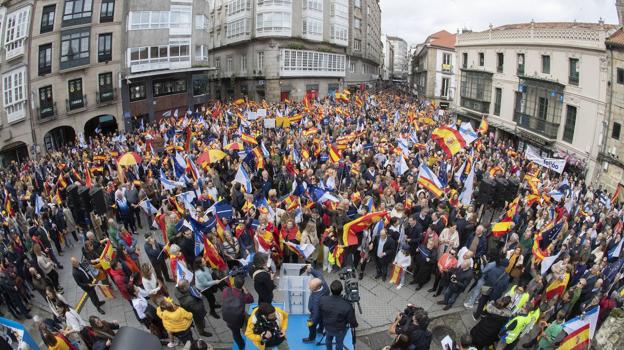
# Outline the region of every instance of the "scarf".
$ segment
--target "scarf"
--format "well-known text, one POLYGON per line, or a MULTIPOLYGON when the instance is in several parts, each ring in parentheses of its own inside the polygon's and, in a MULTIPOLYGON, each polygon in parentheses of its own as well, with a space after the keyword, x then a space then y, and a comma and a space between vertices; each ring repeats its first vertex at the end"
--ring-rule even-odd
POLYGON ((513 253, 509 260, 508 264, 505 270, 506 273, 510 273, 511 271, 515 266, 517 262, 519 255, 514 253, 513 253))

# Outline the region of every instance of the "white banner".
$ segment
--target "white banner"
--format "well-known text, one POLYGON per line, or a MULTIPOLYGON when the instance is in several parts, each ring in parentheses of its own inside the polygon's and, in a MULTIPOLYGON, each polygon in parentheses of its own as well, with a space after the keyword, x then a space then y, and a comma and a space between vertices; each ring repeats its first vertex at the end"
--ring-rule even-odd
POLYGON ((566 163, 566 159, 550 158, 543 158, 536 152, 534 148, 527 145, 525 153, 526 158, 541 166, 548 168, 560 174, 562 173, 565 167, 566 163))

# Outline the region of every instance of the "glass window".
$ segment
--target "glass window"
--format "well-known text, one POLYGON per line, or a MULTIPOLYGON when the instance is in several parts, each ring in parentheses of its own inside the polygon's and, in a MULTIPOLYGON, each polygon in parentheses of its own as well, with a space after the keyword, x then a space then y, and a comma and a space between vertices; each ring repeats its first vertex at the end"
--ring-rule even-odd
POLYGON ((546 74, 550 74, 550 56, 548 55, 542 55, 542 73, 546 74))
POLYGON ((518 54, 517 55, 517 75, 524 75, 525 73, 525 55, 522 53, 518 54))
POLYGON ((102 0, 100 10, 100 21, 101 23, 108 22, 112 22, 114 18, 114 7, 115 3, 114 0, 102 0))
POLYGON ((256 20, 256 31, 260 33, 267 32, 276 32, 289 31, 291 28, 291 16, 290 12, 264 12, 257 15, 256 20))
POLYGON ((354 18, 353 24, 354 22, 354 28, 356 29, 360 29, 361 27, 361 20, 358 18, 354 18))
POLYGON ((102 73, 98 75, 98 86, 99 102, 103 102, 112 101, 114 98, 114 93, 112 77, 112 72, 105 72, 107 73, 102 73))
POLYGON ((44 118, 49 117, 54 115, 53 89, 54 88, 50 85, 39 88, 39 114, 40 118, 44 118))
POLYGON ((68 105, 68 110, 72 110, 84 107, 84 100, 82 84, 82 77, 77 79, 69 80, 68 83, 69 96, 68 105))
POLYGON ((129 85, 129 89, 130 99, 131 102, 134 101, 142 100, 146 98, 146 91, 145 84, 144 82, 141 82, 137 83, 133 83, 129 85))
POLYGON ((85 58, 89 58, 89 41, 90 33, 87 31, 83 32, 68 34, 63 34, 61 37, 61 56, 60 58, 61 62, 65 62, 72 61, 85 58))
POLYGON ((52 43, 39 46, 39 57, 38 72, 40 76, 47 74, 51 72, 52 58, 52 43))
POLYGON ((579 85, 579 80, 580 76, 579 69, 578 64, 579 66, 579 59, 575 58, 570 58, 569 61, 569 84, 574 85, 579 85))
POLYGON ((23 7, 7 15, 5 22, 6 22, 4 39, 5 55, 5 59, 8 60, 24 53, 24 43, 29 31, 28 27, 30 15, 30 7, 23 7))
POLYGON ((500 52, 498 53, 497 54, 497 72, 501 73, 503 72, 504 58, 504 54, 500 52))
POLYGON ((621 124, 616 122, 614 122, 613 125, 612 133, 611 137, 614 139, 618 139, 619 141, 621 129, 621 124))
POLYGON ((26 93, 24 83, 25 85, 26 74, 25 67, 21 67, 13 70, 7 73, 3 74, 3 86, 4 108, 7 114, 7 119, 9 123, 21 119, 25 116, 24 110, 26 106, 26 93))
POLYGON ((209 79, 207 74, 197 74, 192 76, 193 88, 193 95, 195 96, 207 94, 209 91, 209 79))
POLYGON ((577 108, 573 106, 567 105, 566 115, 566 119, 563 136, 563 140, 569 143, 572 143, 574 135, 576 119, 577 112, 577 108))
POLYGON ((479 55, 479 66, 482 67, 484 66, 485 61, 485 57, 483 52, 480 52, 479 55))
POLYGON ((360 51, 361 49, 361 40, 359 39, 354 39, 354 50, 356 51, 360 51))
POLYGON ((98 62, 107 62, 112 60, 112 33, 105 33, 99 35, 98 40, 98 62))
POLYGON ((617 68, 617 83, 620 84, 624 84, 624 69, 620 68, 617 68))
POLYGON ((242 55, 241 57, 240 64, 240 69, 243 73, 247 71, 247 57, 246 55, 242 55))
POLYGON ((42 33, 51 32, 53 29, 56 5, 48 5, 43 7, 40 28, 40 33, 42 33))
POLYGON ((157 80, 153 82, 153 91, 154 97, 181 93, 185 93, 187 90, 186 83, 186 79, 166 79, 162 80, 157 80))
POLYGON ((468 53, 464 52, 462 55, 462 66, 465 70, 468 66, 468 53))
POLYGON ((499 116, 500 116, 501 107, 502 95, 502 89, 500 88, 496 88, 495 91, 495 98, 494 111, 494 115, 499 116))
POLYGON ((81 23, 87 22, 90 20, 92 13, 92 0, 65 0, 65 6, 63 16, 63 21, 68 21, 77 20, 81 23))
POLYGON ((264 52, 260 51, 261 52, 257 52, 257 61, 256 59, 257 69, 258 71, 262 71, 264 66, 264 52))

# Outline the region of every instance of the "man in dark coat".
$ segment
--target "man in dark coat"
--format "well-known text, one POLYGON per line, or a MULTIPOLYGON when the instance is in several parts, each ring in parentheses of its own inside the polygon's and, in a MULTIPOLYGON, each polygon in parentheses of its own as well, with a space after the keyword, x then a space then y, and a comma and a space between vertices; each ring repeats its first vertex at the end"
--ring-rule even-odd
POLYGON ((320 306, 320 301, 322 297, 329 295, 329 288, 322 276, 322 273, 312 269, 311 266, 308 266, 308 271, 314 278, 310 280, 308 284, 311 292, 308 303, 308 308, 310 312, 310 318, 308 322, 309 336, 303 339, 303 343, 311 343, 315 341, 317 332, 323 332, 323 321, 321 317, 320 306))
POLYGON ((78 260, 74 257, 71 258, 72 270, 72 275, 75 281, 80 288, 87 293, 87 294, 99 313, 104 314, 106 313, 100 308, 105 302, 99 300, 95 288, 93 284, 93 277, 88 274, 85 269, 81 267, 78 260))
POLYGON ((343 349, 343 342, 347 329, 347 325, 354 329, 358 326, 353 305, 341 296, 343 289, 342 283, 338 280, 334 280, 330 285, 331 295, 321 297, 319 305, 321 316, 323 320, 326 332, 326 339, 327 349, 331 349, 332 342, 335 337, 336 345, 336 349, 343 349))
POLYGON ((472 268, 469 261, 462 261, 461 266, 451 269, 451 275, 449 284, 444 291, 444 300, 437 303, 441 305, 445 305, 444 310, 450 309, 456 300, 459 295, 463 292, 473 279, 474 274, 472 268))
POLYGON ((153 268, 155 276, 162 281, 172 282, 172 280, 169 276, 166 263, 166 258, 168 254, 164 250, 164 245, 161 243, 156 241, 151 233, 145 234, 144 250, 153 268))
POLYGON ((374 241, 372 244, 372 252, 371 252, 375 259, 377 269, 377 273, 375 279, 381 278, 383 282, 386 280, 388 272, 388 266, 393 260, 397 250, 397 245, 396 240, 389 236, 384 228, 380 232, 379 236, 375 237, 374 241))
POLYGON ((207 313, 203 301, 201 293, 194 287, 190 285, 187 280, 179 280, 175 295, 181 307, 187 311, 192 313, 194 322, 201 336, 212 337, 211 333, 205 330, 205 317, 207 313))

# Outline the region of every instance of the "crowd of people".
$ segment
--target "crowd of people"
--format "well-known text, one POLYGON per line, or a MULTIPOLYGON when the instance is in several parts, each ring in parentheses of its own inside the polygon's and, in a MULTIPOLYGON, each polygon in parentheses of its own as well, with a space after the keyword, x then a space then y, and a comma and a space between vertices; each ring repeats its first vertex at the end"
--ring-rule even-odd
MULTIPOLYGON (((537 165, 520 152, 515 141, 496 138, 484 119, 477 130, 463 130, 466 124, 437 106, 396 91, 352 92, 344 90, 331 97, 269 103, 240 99, 228 102, 215 101, 198 109, 172 113, 157 123, 141 123, 137 130, 115 135, 99 135, 22 163, 11 163, 2 170, 2 229, 0 297, 14 319, 31 318, 30 307, 35 290, 46 302, 53 317, 35 320, 49 349, 108 349, 120 324, 103 320, 105 298, 118 294, 129 303, 138 321, 172 348, 180 344, 200 350, 212 335, 204 319, 223 317, 239 349, 245 348, 243 334, 261 348, 288 348, 285 331, 287 314, 271 305, 280 264, 291 262, 311 264, 316 277, 309 289, 320 298, 339 297, 338 285, 325 283, 319 270, 334 271, 353 266, 361 280, 367 272, 400 288, 428 289, 447 310, 465 295, 464 308, 471 309, 478 324, 456 342, 459 349, 514 349, 520 341, 525 348, 551 349, 566 341, 569 321, 577 317, 589 319, 598 306, 597 323, 591 323, 591 335, 621 301, 623 211, 617 195, 584 181, 578 173, 559 173, 537 165), (80 244, 82 254, 70 258, 73 279, 101 315, 85 318, 65 300, 59 278, 64 249, 80 244), (516 179, 520 186, 515 196, 498 207, 477 199, 481 181, 499 178, 516 179), (103 205, 86 203, 73 192, 86 188, 93 194, 102 193, 103 205), (249 318, 245 306, 255 301, 260 304, 249 318), (244 287, 246 278, 252 280, 257 298, 244 287), (141 228, 146 242, 138 244, 141 228), (370 261, 376 269, 365 269, 370 261)), ((396 338, 388 349, 430 349, 429 317, 415 299, 390 327, 396 338)), ((323 329, 322 304, 311 312, 309 342, 324 331, 337 339, 338 330, 323 329)), ((348 323, 354 328, 358 322, 349 315, 348 323)))

